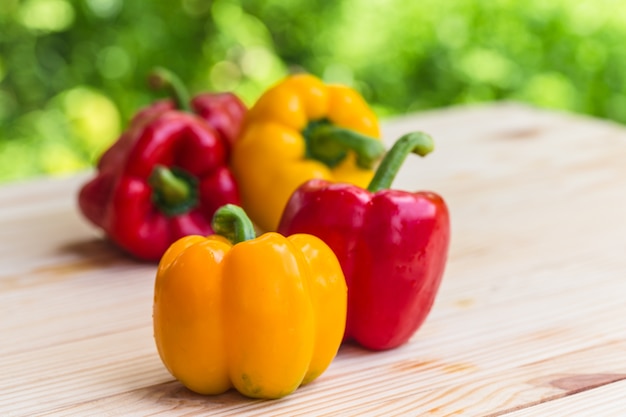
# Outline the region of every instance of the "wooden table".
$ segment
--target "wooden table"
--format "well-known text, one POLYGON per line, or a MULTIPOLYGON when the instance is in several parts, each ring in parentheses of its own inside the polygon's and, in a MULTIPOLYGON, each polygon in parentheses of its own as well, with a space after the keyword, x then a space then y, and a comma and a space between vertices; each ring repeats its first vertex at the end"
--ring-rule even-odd
POLYGON ((155 265, 134 262, 109 245, 79 216, 74 198, 87 175, 10 184, 0 188, 0 416, 184 415, 302 415, 549 416, 624 416, 626 407, 626 129, 610 123, 506 103, 496 105, 456 108, 391 120, 384 125, 388 144, 407 130, 423 130, 433 135, 438 149, 424 159, 411 155, 395 184, 395 188, 436 190, 448 201, 452 216, 453 238, 448 266, 433 312, 409 344, 391 351, 375 353, 350 345, 343 346, 328 371, 310 385, 279 401, 253 401, 233 392, 212 398, 193 394, 172 379, 159 360, 152 337, 151 314, 155 265))

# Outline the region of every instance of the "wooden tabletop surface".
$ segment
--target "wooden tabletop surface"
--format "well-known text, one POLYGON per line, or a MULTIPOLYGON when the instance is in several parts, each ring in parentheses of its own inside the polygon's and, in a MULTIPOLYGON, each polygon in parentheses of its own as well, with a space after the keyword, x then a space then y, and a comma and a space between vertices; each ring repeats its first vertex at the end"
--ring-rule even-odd
POLYGON ((436 191, 447 200, 452 216, 452 243, 448 266, 431 316, 406 346, 384 352, 370 352, 353 345, 344 345, 327 371, 320 378, 283 399, 271 401, 250 400, 232 392, 213 397, 192 394, 170 376, 158 357, 153 339, 151 315, 155 265, 136 262, 106 243, 76 210, 76 192, 89 174, 5 184, 0 189, 0 416, 47 416, 256 415, 289 416, 299 415, 528 416, 626 416, 626 128, 606 122, 506 103, 423 113, 387 121, 383 128, 388 145, 403 133, 420 129, 433 135, 437 150, 425 158, 410 155, 393 188, 436 191))

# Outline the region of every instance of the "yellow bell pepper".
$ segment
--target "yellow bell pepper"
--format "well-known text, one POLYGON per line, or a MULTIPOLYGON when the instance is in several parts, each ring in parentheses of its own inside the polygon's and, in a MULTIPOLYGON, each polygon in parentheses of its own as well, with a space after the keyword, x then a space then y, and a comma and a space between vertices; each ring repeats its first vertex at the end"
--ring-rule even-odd
POLYGON ((253 225, 240 207, 228 205, 217 210, 212 224, 217 235, 183 237, 172 245, 162 257, 156 274, 153 315, 154 333, 157 349, 164 364, 171 374, 192 391, 203 394, 219 394, 233 387, 246 396, 258 398, 278 398, 288 394, 322 374, 336 355, 344 334, 347 305, 347 285, 337 258, 325 243, 311 235, 299 234, 287 237, 271 232, 255 238, 253 225))
POLYGON ((339 182, 346 182, 365 188, 372 178, 374 165, 385 151, 381 142, 378 120, 363 98, 355 90, 343 85, 330 85, 309 74, 291 75, 265 92, 248 112, 241 132, 233 148, 231 164, 239 186, 243 207, 256 225, 264 231, 275 231, 284 208, 293 191, 306 180, 318 178, 339 182))

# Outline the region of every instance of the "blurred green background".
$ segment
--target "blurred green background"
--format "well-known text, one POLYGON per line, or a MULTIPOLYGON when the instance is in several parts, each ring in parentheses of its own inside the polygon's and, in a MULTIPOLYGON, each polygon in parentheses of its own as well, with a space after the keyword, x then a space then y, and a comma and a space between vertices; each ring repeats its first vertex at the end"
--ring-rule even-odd
POLYGON ((263 90, 293 69, 308 71, 326 80, 352 85, 362 93, 381 117, 465 103, 508 99, 626 122, 626 4, 621 0, 419 0, 335 0, 269 0, 262 2, 247 0, 155 0, 151 1, 97 0, 0 0, 0 182, 84 170, 115 140, 135 111, 159 97, 145 86, 150 68, 161 64, 180 74, 192 92, 233 90, 251 105, 263 90))

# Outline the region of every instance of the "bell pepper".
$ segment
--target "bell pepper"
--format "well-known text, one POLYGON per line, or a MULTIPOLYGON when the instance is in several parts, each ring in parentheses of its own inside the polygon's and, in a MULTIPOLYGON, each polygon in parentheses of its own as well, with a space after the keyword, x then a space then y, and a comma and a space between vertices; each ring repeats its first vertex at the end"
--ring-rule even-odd
POLYGON ((170 244, 184 235, 212 233, 211 220, 216 209, 227 203, 240 204, 238 185, 228 166, 230 144, 238 134, 245 108, 243 104, 235 95, 228 93, 198 95, 192 102, 201 115, 190 112, 187 95, 178 79, 163 69, 157 72, 160 83, 174 90, 177 104, 170 100, 158 101, 137 113, 128 128, 112 146, 106 150, 98 162, 96 175, 80 189, 78 198, 79 208, 86 218, 105 232, 109 239, 135 257, 146 260, 158 261, 170 244))
POLYGON ((189 236, 181 238, 167 250, 158 266, 155 284, 153 319, 155 341, 162 361, 171 374, 192 391, 203 394, 220 394, 233 387, 246 396, 258 398, 278 398, 291 393, 302 384, 310 382, 324 372, 338 351, 344 333, 347 304, 347 287, 338 260, 328 246, 314 236, 299 234, 287 237, 271 232, 255 238, 255 228, 240 206, 226 205, 216 212, 213 223, 216 234, 207 237, 189 236))
POLYGON ((330 246, 340 261, 349 290, 347 325, 344 340, 354 340, 364 347, 376 350, 390 349, 406 343, 423 323, 431 309, 443 275, 447 257, 450 235, 449 212, 443 198, 432 191, 412 192, 389 189, 404 159, 412 152, 424 156, 433 149, 433 141, 427 134, 413 133, 404 136, 397 141, 382 161, 367 189, 345 184, 313 179, 300 186, 292 195, 282 216, 278 231, 283 234, 308 233, 318 236, 330 246))
POLYGON ((288 77, 264 93, 252 107, 245 117, 242 131, 234 147, 231 163, 235 176, 239 182, 243 207, 253 221, 261 230, 270 231, 276 230, 280 216, 289 197, 296 188, 308 179, 317 178, 346 182, 366 187, 373 175, 373 166, 386 151, 380 140, 379 124, 376 117, 364 100, 355 90, 343 85, 327 85, 317 78, 308 74, 299 74, 288 77))
POLYGON ((234 94, 229 92, 224 92, 220 93, 205 93, 199 94, 192 98, 190 103, 192 110, 208 123, 224 140, 229 155, 240 131, 247 109, 243 102, 234 94))

